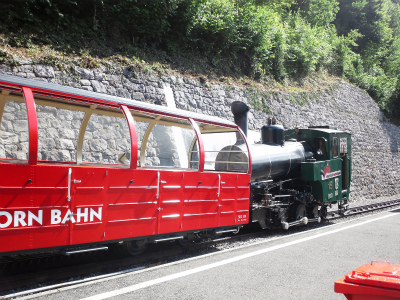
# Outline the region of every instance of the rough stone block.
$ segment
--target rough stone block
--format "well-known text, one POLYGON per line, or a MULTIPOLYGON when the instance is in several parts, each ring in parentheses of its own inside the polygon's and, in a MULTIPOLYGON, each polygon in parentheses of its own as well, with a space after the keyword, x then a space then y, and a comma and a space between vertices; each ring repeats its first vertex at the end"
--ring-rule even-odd
POLYGON ((34 74, 35 72, 36 76, 46 78, 53 78, 55 77, 55 73, 53 67, 44 65, 37 65, 33 67, 34 71, 34 74))

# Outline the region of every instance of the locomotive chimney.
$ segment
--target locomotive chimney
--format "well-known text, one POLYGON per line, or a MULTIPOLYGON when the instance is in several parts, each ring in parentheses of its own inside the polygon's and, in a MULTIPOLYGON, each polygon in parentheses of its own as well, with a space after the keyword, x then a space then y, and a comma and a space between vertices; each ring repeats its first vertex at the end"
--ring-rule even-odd
POLYGON ((231 110, 234 116, 234 121, 237 126, 241 129, 246 137, 247 137, 248 122, 247 118, 247 114, 249 110, 249 108, 244 102, 238 101, 234 101, 231 105, 231 110))

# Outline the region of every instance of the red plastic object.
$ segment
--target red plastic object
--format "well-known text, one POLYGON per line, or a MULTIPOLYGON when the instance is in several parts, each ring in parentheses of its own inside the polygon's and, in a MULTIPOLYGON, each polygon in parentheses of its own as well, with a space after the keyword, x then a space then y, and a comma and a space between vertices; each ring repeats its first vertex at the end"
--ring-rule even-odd
POLYGON ((335 282, 335 292, 344 294, 348 300, 379 300, 400 299, 400 265, 390 265, 390 263, 385 261, 372 261, 371 264, 367 264, 360 267, 347 274, 346 276, 335 282))

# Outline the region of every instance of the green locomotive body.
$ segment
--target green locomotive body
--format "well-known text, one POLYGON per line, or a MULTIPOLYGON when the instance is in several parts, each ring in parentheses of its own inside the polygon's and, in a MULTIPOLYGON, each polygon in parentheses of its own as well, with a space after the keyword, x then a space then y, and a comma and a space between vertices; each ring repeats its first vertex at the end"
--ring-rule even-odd
POLYGON ((306 129, 287 130, 284 137, 289 140, 294 138, 299 141, 305 141, 311 146, 314 157, 306 161, 301 163, 301 178, 306 182, 311 185, 314 198, 322 204, 331 203, 329 204, 338 203, 339 209, 343 210, 347 208, 349 198, 351 177, 351 134, 331 128, 325 127, 314 127, 306 129))

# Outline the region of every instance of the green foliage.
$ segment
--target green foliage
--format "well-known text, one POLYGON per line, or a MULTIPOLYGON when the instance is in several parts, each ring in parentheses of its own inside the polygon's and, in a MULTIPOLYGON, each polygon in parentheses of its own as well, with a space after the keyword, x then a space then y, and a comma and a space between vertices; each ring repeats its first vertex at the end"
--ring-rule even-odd
POLYGON ((349 35, 354 34, 351 38, 352 44, 348 44, 343 47, 348 47, 346 56, 347 61, 343 70, 342 75, 361 87, 366 89, 371 96, 376 100, 383 111, 393 120, 399 117, 399 102, 400 48, 400 9, 398 1, 386 0, 340 0, 340 9, 334 22, 339 36, 349 35))
MULTIPOLYGON (((90 67, 97 67, 96 55, 119 57, 116 53, 146 59, 150 48, 161 52, 167 61, 170 54, 176 57, 195 55, 202 58, 206 63, 222 75, 231 73, 267 82, 274 80, 283 83, 293 80, 300 81, 317 72, 325 72, 345 78, 367 90, 389 117, 397 119, 400 115, 400 5, 398 0, 146 0, 93 0, 87 1, 65 0, 8 0, 0 2, 1 17, 0 22, 0 32, 6 35, 7 39, 3 44, 13 47, 29 48, 29 53, 36 54, 41 45, 49 45, 64 54, 80 55, 80 65, 90 67)), ((5 49, 0 49, 0 62, 14 65, 18 62, 5 49)), ((267 109, 261 98, 254 94, 254 106, 263 110, 267 109)), ((151 64, 150 70, 159 71, 165 69, 165 61, 151 64)), ((43 60, 57 65, 58 58, 47 55, 43 60)))
POLYGON ((302 1, 295 1, 292 6, 293 11, 297 10, 301 13, 302 17, 306 19, 310 24, 317 26, 326 26, 334 21, 339 10, 339 2, 335 0, 304 0, 302 1))
POLYGON ((170 18, 175 15, 178 5, 183 3, 183 0, 153 0, 141 1, 135 0, 113 1, 108 1, 104 0, 101 12, 102 19, 99 21, 99 25, 104 28, 110 33, 118 37, 125 36, 129 37, 134 43, 142 42, 151 43, 160 43, 164 36, 168 34, 170 29, 170 18))
POLYGON ((310 75, 316 71, 319 71, 321 68, 326 67, 330 64, 331 55, 333 51, 330 41, 333 34, 334 34, 331 30, 318 27, 314 27, 304 21, 299 14, 294 14, 291 19, 290 28, 288 39, 289 49, 288 49, 291 65, 287 68, 291 70, 291 75, 293 76, 298 74, 302 77, 310 75))

